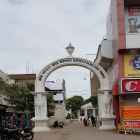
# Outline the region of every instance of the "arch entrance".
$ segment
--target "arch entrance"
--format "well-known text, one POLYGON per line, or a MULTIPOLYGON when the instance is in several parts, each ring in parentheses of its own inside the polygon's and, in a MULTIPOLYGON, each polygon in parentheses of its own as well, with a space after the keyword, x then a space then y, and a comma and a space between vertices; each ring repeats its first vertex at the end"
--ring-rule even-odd
POLYGON ((35 89, 35 94, 34 98, 35 104, 35 127, 34 131, 48 131, 49 129, 47 126, 47 122, 48 118, 47 113, 47 93, 45 90, 45 83, 50 74, 56 70, 62 67, 69 66, 78 66, 83 67, 89 70, 95 74, 98 78, 100 83, 100 88, 98 91, 98 115, 99 113, 98 121, 100 125, 99 126, 100 129, 112 129, 114 128, 114 124, 113 120, 114 120, 112 104, 112 98, 111 89, 108 76, 106 72, 100 65, 96 65, 95 63, 90 60, 84 58, 76 57, 65 57, 67 58, 62 58, 55 61, 49 64, 43 68, 37 76, 36 80, 35 89))

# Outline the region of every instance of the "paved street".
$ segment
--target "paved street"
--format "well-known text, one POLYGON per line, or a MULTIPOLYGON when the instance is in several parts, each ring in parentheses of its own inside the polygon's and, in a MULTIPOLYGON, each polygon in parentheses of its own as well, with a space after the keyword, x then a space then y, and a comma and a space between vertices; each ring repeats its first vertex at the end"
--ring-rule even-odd
POLYGON ((139 140, 140 138, 140 136, 131 135, 127 135, 117 134, 115 132, 109 131, 100 131, 94 128, 90 127, 85 128, 85 127, 80 125, 79 123, 75 122, 74 122, 62 129, 54 129, 50 131, 52 132, 46 133, 39 133, 35 135, 35 139, 33 140, 91 140, 95 139, 96 140, 102 140, 104 139, 109 140, 139 140))

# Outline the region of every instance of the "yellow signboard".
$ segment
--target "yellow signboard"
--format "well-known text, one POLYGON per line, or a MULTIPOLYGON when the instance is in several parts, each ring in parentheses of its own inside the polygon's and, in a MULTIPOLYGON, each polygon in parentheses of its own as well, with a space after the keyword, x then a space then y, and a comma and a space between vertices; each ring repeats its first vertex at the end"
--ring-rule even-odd
POLYGON ((124 76, 129 77, 127 76, 138 77, 140 76, 140 55, 124 55, 124 76))

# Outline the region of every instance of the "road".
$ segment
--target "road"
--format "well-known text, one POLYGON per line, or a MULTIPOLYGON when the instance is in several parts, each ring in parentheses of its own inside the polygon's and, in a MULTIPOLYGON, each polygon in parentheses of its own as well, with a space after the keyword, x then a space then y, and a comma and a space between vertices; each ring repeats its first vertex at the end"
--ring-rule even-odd
POLYGON ((138 140, 140 139, 140 135, 131 135, 117 134, 116 132, 108 131, 102 131, 92 127, 93 126, 87 127, 85 127, 80 124, 78 123, 80 122, 74 122, 67 126, 66 126, 62 129, 53 129, 49 132, 45 133, 41 133, 35 134, 35 136, 34 140, 94 140, 104 140, 102 139, 111 140, 138 140))

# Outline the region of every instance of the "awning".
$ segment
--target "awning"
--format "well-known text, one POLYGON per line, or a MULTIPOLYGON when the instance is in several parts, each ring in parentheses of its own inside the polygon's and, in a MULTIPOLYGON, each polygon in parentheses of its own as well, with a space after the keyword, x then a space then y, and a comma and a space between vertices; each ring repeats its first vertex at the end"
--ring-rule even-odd
POLYGON ((8 106, 0 104, 0 110, 6 110, 8 106))

